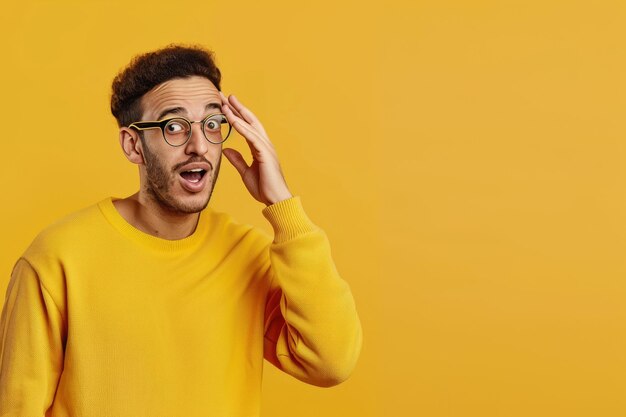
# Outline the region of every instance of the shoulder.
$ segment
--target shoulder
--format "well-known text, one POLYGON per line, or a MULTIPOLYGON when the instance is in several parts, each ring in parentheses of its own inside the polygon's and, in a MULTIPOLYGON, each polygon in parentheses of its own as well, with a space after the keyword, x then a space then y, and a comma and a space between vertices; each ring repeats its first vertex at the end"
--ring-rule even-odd
POLYGON ((16 277, 32 275, 36 277, 49 293, 62 312, 64 308, 65 292, 65 280, 66 268, 82 255, 96 238, 98 228, 102 223, 102 215, 96 203, 61 218, 45 228, 38 234, 16 263, 12 274, 16 277))
POLYGON ((76 211, 63 217, 41 230, 24 253, 23 257, 32 264, 37 262, 38 259, 54 257, 79 245, 83 245, 93 239, 95 229, 102 224, 103 217, 97 203, 90 206, 76 211))
POLYGON ((208 214, 211 219, 210 233, 215 233, 221 242, 225 243, 232 248, 245 248, 252 251, 265 251, 272 242, 273 238, 271 235, 261 228, 238 220, 228 213, 211 209, 208 214))

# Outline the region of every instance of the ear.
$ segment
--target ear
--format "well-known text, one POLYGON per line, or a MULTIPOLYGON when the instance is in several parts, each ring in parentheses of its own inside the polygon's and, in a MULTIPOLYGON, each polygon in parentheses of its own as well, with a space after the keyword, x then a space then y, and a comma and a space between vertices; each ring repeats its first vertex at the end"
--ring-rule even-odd
POLYGON ((144 163, 143 153, 141 141, 137 131, 130 129, 126 127, 122 127, 119 132, 119 136, 120 144, 125 155, 128 160, 133 163, 140 165, 144 163))

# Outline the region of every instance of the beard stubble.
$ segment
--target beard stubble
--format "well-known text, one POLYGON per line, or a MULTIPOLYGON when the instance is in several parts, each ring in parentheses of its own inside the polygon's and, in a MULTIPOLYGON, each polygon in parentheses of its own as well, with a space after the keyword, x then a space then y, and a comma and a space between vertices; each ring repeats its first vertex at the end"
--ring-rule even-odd
MULTIPOLYGON (((212 175, 208 182, 209 194, 206 200, 195 204, 188 204, 175 198, 170 191, 177 179, 175 171, 167 168, 149 148, 144 141, 142 148, 143 148, 147 176, 145 188, 148 195, 160 206, 170 212, 182 214, 190 214, 202 211, 208 204, 212 195, 218 176, 221 164, 221 157, 219 158, 215 167, 204 175, 212 175)), ((188 160, 183 165, 193 162, 208 161, 204 158, 196 155, 188 160)))

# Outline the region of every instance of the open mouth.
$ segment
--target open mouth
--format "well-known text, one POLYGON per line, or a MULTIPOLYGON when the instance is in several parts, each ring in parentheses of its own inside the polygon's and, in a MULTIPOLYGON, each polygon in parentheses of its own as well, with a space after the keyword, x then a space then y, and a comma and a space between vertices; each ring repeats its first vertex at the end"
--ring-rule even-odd
POLYGON ((196 183, 200 182, 206 173, 207 171, 203 169, 199 168, 195 169, 181 172, 180 174, 185 180, 190 182, 192 183, 196 183))

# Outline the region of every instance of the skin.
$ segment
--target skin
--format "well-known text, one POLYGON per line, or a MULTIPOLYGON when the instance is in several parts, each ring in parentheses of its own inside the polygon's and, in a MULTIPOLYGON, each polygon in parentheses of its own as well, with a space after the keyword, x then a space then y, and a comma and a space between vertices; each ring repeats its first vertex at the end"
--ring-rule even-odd
MULTIPOLYGON (((122 217, 136 228, 151 235, 170 240, 180 239, 191 235, 196 227, 200 211, 207 206, 217 180, 223 154, 238 172, 246 188, 252 197, 268 206, 292 197, 283 175, 275 149, 258 118, 233 95, 226 97, 206 78, 198 76, 172 79, 157 86, 144 95, 141 100, 144 111, 141 120, 157 120, 160 113, 165 109, 173 107, 184 107, 183 116, 194 121, 202 120, 208 114, 219 112, 224 113, 233 127, 247 141, 253 160, 249 166, 238 151, 208 142, 203 134, 199 123, 192 124, 192 136, 184 146, 172 147, 164 141, 160 129, 143 130, 145 141, 140 140, 138 130, 121 127, 119 133, 121 147, 127 159, 139 167, 140 188, 138 192, 126 198, 114 201, 114 205, 122 217), (190 192, 181 185, 179 174, 184 165, 198 162, 204 163, 207 167, 205 186, 199 192, 190 192), (206 109, 207 104, 213 104, 216 108, 206 109)), ((232 131, 227 142, 234 140, 232 131)), ((171 113, 161 118, 174 117, 171 113)))

